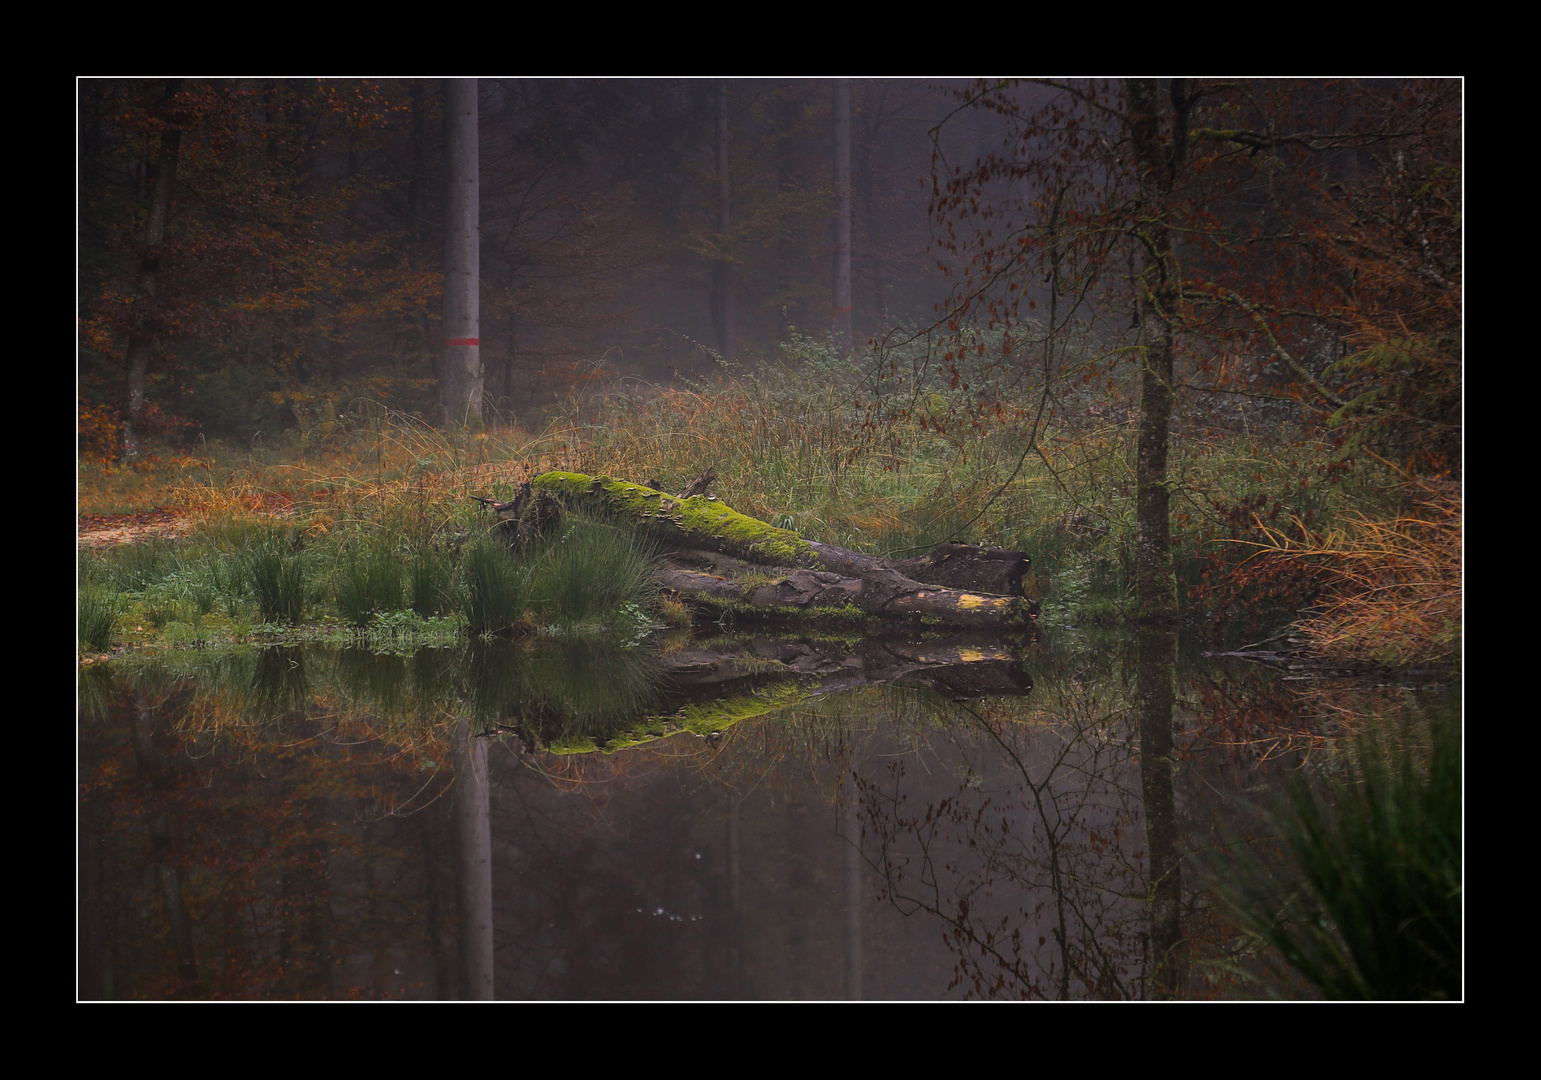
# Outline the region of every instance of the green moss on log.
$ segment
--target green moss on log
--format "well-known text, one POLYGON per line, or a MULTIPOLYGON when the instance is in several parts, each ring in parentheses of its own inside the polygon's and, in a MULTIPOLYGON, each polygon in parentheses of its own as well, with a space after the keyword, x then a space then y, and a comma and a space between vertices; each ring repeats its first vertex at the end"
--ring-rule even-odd
POLYGON ((737 512, 720 500, 700 494, 683 500, 656 489, 602 475, 554 472, 535 477, 531 486, 558 496, 574 505, 592 505, 624 517, 667 542, 678 545, 712 548, 762 565, 825 569, 810 543, 797 534, 737 512))

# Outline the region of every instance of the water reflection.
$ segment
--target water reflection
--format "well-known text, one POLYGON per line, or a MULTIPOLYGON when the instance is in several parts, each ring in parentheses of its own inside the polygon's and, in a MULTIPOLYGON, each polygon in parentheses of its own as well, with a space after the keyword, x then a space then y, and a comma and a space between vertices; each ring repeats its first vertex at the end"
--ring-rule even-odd
POLYGON ((501 641, 394 656, 355 650, 267 649, 86 669, 81 686, 81 997, 654 999, 1208 996, 1237 992, 1231 931, 1184 860, 1211 844, 1215 827, 1245 820, 1235 793, 1268 783, 1283 738, 1308 743, 1317 706, 1267 673, 1180 657, 1173 634, 1155 631, 1135 639, 1064 648, 976 638, 834 640, 740 636, 625 649, 599 642, 501 641))

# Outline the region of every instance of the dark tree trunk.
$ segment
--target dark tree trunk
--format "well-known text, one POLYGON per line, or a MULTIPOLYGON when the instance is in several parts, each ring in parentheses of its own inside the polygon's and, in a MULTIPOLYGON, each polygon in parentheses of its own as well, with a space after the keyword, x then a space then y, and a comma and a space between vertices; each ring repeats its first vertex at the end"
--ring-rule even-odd
POLYGON ((483 386, 479 337, 479 196, 478 81, 474 79, 447 79, 444 83, 446 101, 444 127, 445 158, 444 285, 443 307, 444 359, 440 373, 440 399, 444 424, 480 423, 483 386))
POLYGON ((156 164, 156 179, 141 243, 135 289, 133 324, 128 345, 128 408, 123 434, 124 457, 132 460, 141 453, 142 421, 146 398, 147 368, 163 331, 159 293, 162 249, 176 177, 181 131, 167 114, 176 92, 175 83, 168 79, 164 84, 161 108, 165 125, 160 136, 156 164))
POLYGON ((713 263, 712 292, 712 315, 720 352, 723 359, 731 359, 737 353, 731 257, 731 227, 730 204, 731 194, 728 89, 726 80, 718 82, 715 92, 715 140, 717 183, 717 234, 718 254, 713 263))
POLYGON ((983 627, 1027 626, 1038 609, 1020 595, 1020 582, 1029 560, 1020 552, 948 544, 922 558, 898 563, 810 540, 738 513, 708 494, 677 498, 659 490, 609 478, 570 473, 547 473, 531 481, 533 491, 596 509, 674 550, 660 578, 667 589, 709 605, 760 609, 770 613, 823 608, 852 609, 866 616, 897 619, 928 618, 952 625, 983 627), (1008 585, 1010 592, 990 591, 1008 585))
POLYGON ((834 87, 834 114, 835 240, 833 286, 833 320, 832 331, 836 349, 840 355, 845 356, 852 347, 851 250, 851 174, 849 85, 847 79, 836 79, 834 87))
POLYGON ((1187 115, 1181 80, 1174 80, 1170 91, 1176 108, 1165 133, 1155 79, 1134 79, 1125 84, 1130 106, 1130 135, 1140 177, 1141 224, 1137 231, 1143 257, 1136 287, 1143 348, 1136 467, 1136 592, 1142 620, 1167 620, 1176 614, 1177 594, 1170 540, 1170 499, 1167 477, 1171 419, 1174 399, 1173 366, 1174 327, 1179 299, 1174 270, 1171 233, 1165 218, 1174 181, 1185 155, 1187 115))

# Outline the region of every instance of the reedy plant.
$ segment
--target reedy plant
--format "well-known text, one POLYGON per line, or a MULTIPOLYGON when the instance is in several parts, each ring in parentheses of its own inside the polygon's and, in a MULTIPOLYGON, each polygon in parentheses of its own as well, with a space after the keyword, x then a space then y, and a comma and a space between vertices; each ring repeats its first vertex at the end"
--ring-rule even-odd
POLYGON ((1426 757, 1414 748, 1411 727, 1393 747, 1372 732, 1357 738, 1341 771, 1320 794, 1299 774, 1292 780, 1286 805, 1274 815, 1285 858, 1284 869, 1271 871, 1254 855, 1240 858, 1238 884, 1222 890, 1245 927, 1267 943, 1327 997, 1337 999, 1458 999, 1462 993, 1462 848, 1461 737, 1458 711, 1440 710, 1429 722, 1426 757))
POLYGON ((630 531, 601 521, 570 517, 555 537, 534 545, 526 570, 525 602, 544 620, 569 627, 597 623, 629 606, 637 609, 653 607, 657 593, 654 577, 658 548, 630 531))
POLYGON ((367 626, 377 614, 395 612, 402 607, 404 569, 400 557, 387 540, 378 539, 373 542, 353 545, 344 555, 335 575, 336 600, 339 610, 348 621, 360 628, 367 626))
POLYGON ((79 592, 77 610, 77 637, 79 644, 96 651, 104 650, 110 647, 118 616, 122 606, 122 600, 113 593, 95 586, 87 586, 79 592))
POLYGON ((240 556, 240 566, 245 583, 254 597, 263 620, 273 624, 296 625, 302 623, 306 596, 306 569, 302 551, 303 537, 299 532, 281 527, 272 527, 251 540, 240 556))
POLYGON ((527 590, 527 572, 515 563, 506 544, 495 537, 484 534, 471 541, 462 551, 461 566, 467 624, 473 633, 486 634, 507 630, 519 622, 528 610, 527 590))

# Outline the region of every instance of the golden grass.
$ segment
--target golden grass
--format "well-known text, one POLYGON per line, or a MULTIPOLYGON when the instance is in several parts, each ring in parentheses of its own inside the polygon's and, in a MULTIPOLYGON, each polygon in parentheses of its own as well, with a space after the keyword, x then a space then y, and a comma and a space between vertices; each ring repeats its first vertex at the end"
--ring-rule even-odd
POLYGON ((1314 536, 1301 529, 1300 539, 1264 528, 1268 541, 1260 547, 1271 556, 1295 560, 1309 560, 1321 567, 1331 584, 1330 595, 1315 611, 1295 625, 1317 653, 1330 658, 1370 659, 1393 664, 1447 660, 1459 654, 1463 588, 1463 507, 1460 486, 1451 480, 1406 480, 1408 512, 1380 521, 1351 511, 1344 514, 1342 526, 1314 536))

